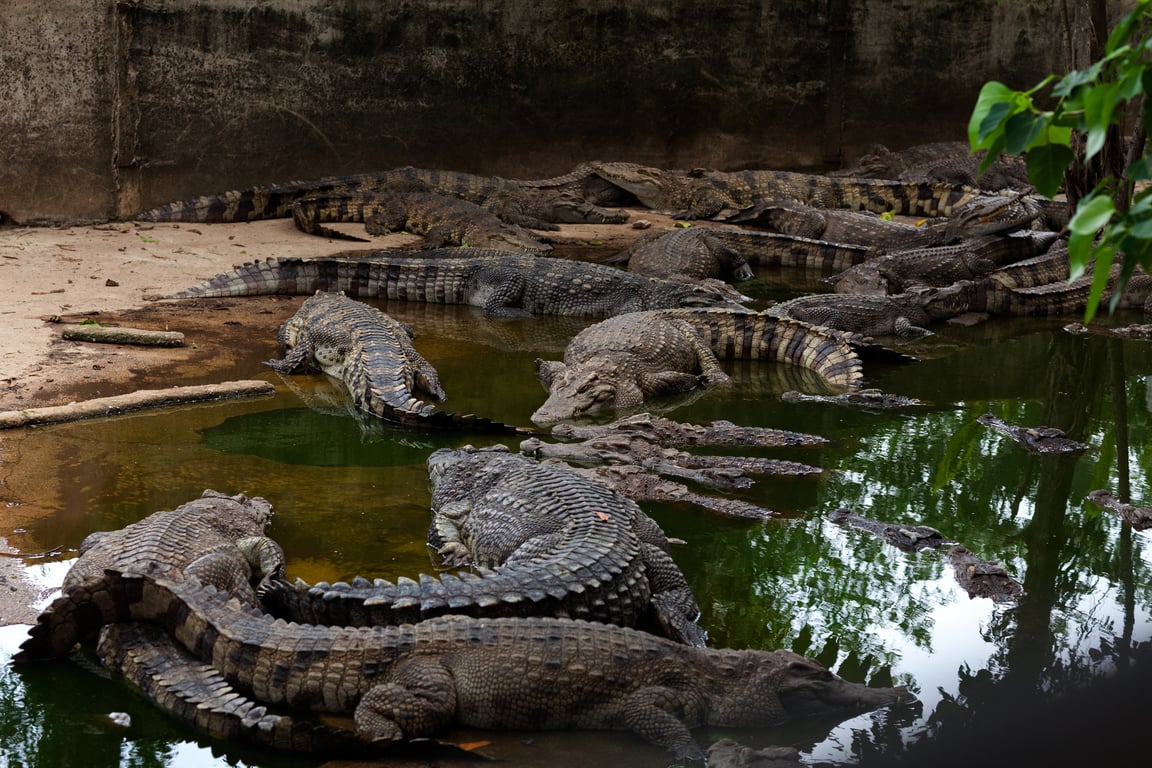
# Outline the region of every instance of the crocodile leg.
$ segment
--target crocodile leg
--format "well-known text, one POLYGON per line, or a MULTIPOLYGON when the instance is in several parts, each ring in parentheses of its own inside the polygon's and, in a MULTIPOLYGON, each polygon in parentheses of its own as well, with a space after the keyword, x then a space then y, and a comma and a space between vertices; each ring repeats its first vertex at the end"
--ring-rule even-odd
POLYGON ((375 687, 366 692, 355 709, 354 718, 360 739, 371 742, 388 741, 431 736, 446 728, 452 722, 456 709, 456 683, 451 672, 438 659, 416 656, 398 662, 391 673, 389 682, 375 687))
POLYGON ((621 708, 624 724, 632 731, 652 743, 665 747, 674 753, 677 760, 705 761, 705 755, 688 730, 675 714, 683 707, 682 696, 670 688, 659 686, 649 686, 632 693, 621 708))

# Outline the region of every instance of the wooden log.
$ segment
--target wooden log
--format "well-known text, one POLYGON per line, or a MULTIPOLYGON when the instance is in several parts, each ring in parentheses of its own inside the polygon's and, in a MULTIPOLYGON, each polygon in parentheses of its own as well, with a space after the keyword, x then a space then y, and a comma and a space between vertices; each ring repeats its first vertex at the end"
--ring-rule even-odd
POLYGON ((276 389, 270 382, 257 380, 240 380, 215 384, 176 387, 159 390, 141 390, 127 394, 105 397, 62 405, 0 412, 0 429, 6 429, 68 422, 91 418, 114 416, 136 411, 209 401, 273 395, 276 389))
POLYGON ((184 345, 184 336, 181 332, 151 330, 122 327, 108 327, 91 324, 66 324, 59 327, 63 339, 89 342, 163 347, 175 347, 184 345))

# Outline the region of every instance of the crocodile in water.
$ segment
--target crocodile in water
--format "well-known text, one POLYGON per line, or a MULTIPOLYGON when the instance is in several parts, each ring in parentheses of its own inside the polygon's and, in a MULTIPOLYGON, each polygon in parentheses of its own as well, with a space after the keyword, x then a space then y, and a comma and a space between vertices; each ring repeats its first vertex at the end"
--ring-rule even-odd
POLYGON ((794 390, 785 391, 781 395, 781 401, 792 403, 807 402, 832 404, 869 410, 885 410, 924 407, 932 404, 918 398, 887 393, 875 388, 867 388, 848 392, 828 395, 816 394, 807 394, 794 390))
POLYGON ((867 336, 900 336, 904 337, 932 335, 925 327, 934 320, 953 316, 949 306, 939 314, 935 313, 931 291, 924 290, 889 296, 844 294, 812 294, 798 297, 775 305, 766 310, 767 315, 783 318, 790 318, 811 324, 867 336))
POLYGON ((633 194, 648 208, 671 211, 679 218, 710 218, 725 210, 744 210, 762 201, 793 200, 823 208, 837 208, 930 217, 947 216, 982 194, 979 190, 961 185, 912 183, 877 179, 840 178, 772 170, 752 170, 732 172, 705 171, 697 172, 667 171, 631 163, 611 162, 596 162, 589 164, 601 177, 633 194))
POLYGON ((436 370, 412 345, 412 329, 373 307, 339 293, 317 293, 303 303, 296 313, 281 326, 278 337, 282 360, 266 361, 274 370, 283 375, 306 371, 319 371, 343 382, 357 411, 406 426, 505 432, 519 431, 514 427, 470 414, 437 411, 420 397, 444 401, 447 397, 440 384, 436 370))
POLYGON ((600 317, 641 310, 680 307, 739 307, 722 289, 710 285, 672 281, 632 274, 610 266, 560 259, 544 259, 488 249, 476 249, 477 255, 465 258, 412 258, 411 252, 375 251, 365 259, 325 258, 312 259, 278 258, 246 264, 167 298, 182 298, 282 294, 311 294, 316 291, 341 292, 357 298, 417 301, 447 304, 466 304, 482 307, 489 316, 530 317, 534 314, 574 315, 600 317))
POLYGON ((1070 454, 1081 453, 1087 450, 1090 446, 1071 439, 1061 430, 1051 427, 1026 427, 1010 424, 992 414, 986 413, 978 417, 977 421, 984 426, 1013 440, 1030 452, 1042 454, 1070 454))
POLYGON ((827 514, 830 520, 866 531, 901 549, 908 551, 918 551, 937 548, 949 542, 938 529, 922 525, 902 525, 877 521, 859 515, 846 508, 839 508, 827 514))
POLYGON ((965 547, 958 545, 948 549, 947 556, 952 563, 957 581, 968 593, 971 598, 985 597, 999 603, 1015 603, 1023 596, 1024 590, 1019 581, 1012 577, 1000 563, 980 559, 965 547))
POLYGON ((1091 492, 1087 495, 1088 499, 1098 506, 1112 510, 1136 530, 1144 530, 1152 527, 1152 506, 1137 506, 1121 501, 1107 489, 1099 489, 1091 492))
POLYGON ((310 585, 275 582, 264 591, 265 606, 275 614, 303 622, 355 626, 397 624, 451 613, 478 616, 557 616, 649 627, 685 643, 704 644, 705 633, 695 622, 699 610, 683 575, 667 553, 668 540, 659 527, 630 500, 562 466, 541 463, 498 446, 487 450, 438 450, 429 457, 433 514, 429 540, 451 566, 475 566, 479 572, 399 580, 394 584, 382 580, 310 585))
POLYGON ((423 247, 429 249, 447 246, 478 247, 543 255, 551 252, 552 247, 538 240, 518 225, 506 223, 489 211, 469 201, 435 193, 406 191, 382 191, 365 194, 313 196, 297 199, 292 206, 292 218, 297 228, 304 232, 331 238, 365 241, 322 225, 329 222, 363 222, 369 235, 382 235, 403 231, 424 237, 423 247))
POLYGON ((860 359, 850 344, 849 335, 762 313, 726 310, 670 310, 622 315, 597 323, 578 333, 565 350, 563 362, 537 360, 538 375, 550 395, 531 417, 534 423, 547 424, 640 407, 650 398, 674 394, 726 382, 729 378, 719 365, 719 358, 776 361, 812 369, 833 385, 854 389, 862 376, 860 359))
POLYGON ((735 728, 773 725, 796 716, 867 710, 914 700, 904 688, 872 688, 842 680, 817 662, 790 652, 696 648, 633 629, 568 619, 484 619, 444 617, 402 626, 345 628, 288 623, 238 609, 227 594, 189 579, 171 579, 162 574, 129 577, 112 570, 57 599, 39 618, 15 659, 22 661, 60 654, 97 626, 120 621, 154 622, 219 671, 229 683, 267 704, 353 715, 359 736, 368 742, 434 736, 452 724, 495 729, 627 729, 687 760, 705 757, 688 728, 706 725, 735 728))

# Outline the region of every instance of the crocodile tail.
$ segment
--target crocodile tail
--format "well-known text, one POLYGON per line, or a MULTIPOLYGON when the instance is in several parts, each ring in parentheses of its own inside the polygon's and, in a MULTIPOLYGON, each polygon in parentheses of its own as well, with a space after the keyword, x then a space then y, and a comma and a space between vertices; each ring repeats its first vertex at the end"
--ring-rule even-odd
POLYGON ((229 272, 219 274, 200 284, 170 295, 164 298, 199 298, 259 295, 308 295, 320 291, 344 291, 350 296, 361 295, 356 286, 369 284, 375 268, 368 260, 305 259, 292 257, 275 257, 239 265, 229 272))
POLYGON ((291 181, 222 192, 164 204, 138 214, 136 219, 140 221, 206 223, 233 223, 285 217, 290 215, 293 201, 300 197, 335 192, 344 192, 372 188, 378 175, 361 173, 362 175, 326 177, 313 180, 291 181))

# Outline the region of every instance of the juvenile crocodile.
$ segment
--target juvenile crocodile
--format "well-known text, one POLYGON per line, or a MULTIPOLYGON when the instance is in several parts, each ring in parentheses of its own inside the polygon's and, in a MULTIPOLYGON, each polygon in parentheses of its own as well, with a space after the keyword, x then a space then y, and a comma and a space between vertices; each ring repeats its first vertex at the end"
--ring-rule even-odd
POLYGON ((937 548, 949 542, 939 530, 927 526, 917 525, 900 525, 873 520, 857 514, 846 508, 839 508, 827 514, 830 520, 866 531, 901 549, 908 551, 918 551, 937 548))
POLYGON ((603 265, 562 259, 545 259, 486 249, 476 249, 476 255, 466 258, 412 258, 411 252, 375 251, 369 259, 313 259, 279 258, 246 264, 167 298, 182 298, 282 294, 311 294, 317 291, 342 292, 351 297, 481 306, 487 315, 502 317, 530 317, 535 314, 548 314, 605 317, 624 312, 679 307, 739 307, 720 287, 651 278, 603 265))
POLYGON ((809 402, 818 402, 867 409, 883 410, 922 407, 932 404, 914 397, 886 393, 874 388, 868 388, 849 392, 827 395, 812 395, 793 390, 784 391, 781 395, 781 400, 788 403, 809 402))
POLYGON ((266 361, 276 372, 285 375, 306 371, 320 371, 342 382, 357 410, 383 420, 416 427, 513 432, 518 428, 470 414, 437 411, 421 397, 442 401, 447 398, 434 368, 411 344, 412 329, 377 309, 339 293, 317 293, 303 303, 295 314, 281 326, 278 337, 282 359, 266 361))
POLYGON ((640 407, 648 399, 726 382, 729 378, 719 365, 719 358, 754 359, 792 364, 813 370, 833 385, 854 389, 862 376, 860 359, 849 343, 849 335, 787 319, 743 310, 669 310, 621 315, 590 326, 576 335, 565 350, 563 362, 536 360, 538 375, 550 395, 530 418, 541 425, 640 407))
POLYGON ((548 223, 580 221, 591 223, 615 223, 627 219, 618 211, 610 211, 593 204, 617 205, 620 189, 609 184, 583 164, 563 176, 536 180, 515 180, 451 171, 406 166, 380 172, 266 184, 169 203, 138 214, 137 220, 215 223, 238 222, 289 217, 294 200, 317 195, 340 195, 396 190, 432 192, 459 198, 507 215, 510 222, 537 228, 548 223), (589 201, 587 206, 581 205, 580 200, 589 201))
POLYGON ((1078 322, 1073 322, 1064 326, 1064 330, 1069 333, 1076 334, 1092 333, 1098 335, 1137 340, 1152 340, 1152 324, 1146 323, 1112 327, 1092 326, 1090 327, 1078 322))
POLYGON ((935 319, 941 319, 954 315, 950 310, 936 314, 931 293, 926 290, 889 296, 842 294, 810 294, 785 301, 768 308, 765 313, 774 317, 789 318, 811 324, 867 336, 885 336, 892 335, 906 337, 932 335, 925 327, 935 319))
POLYGON ((1030 452, 1044 454, 1071 453, 1081 453, 1087 450, 1090 446, 1071 439, 1061 430, 1051 427, 1025 427, 1009 424, 992 414, 986 413, 978 417, 977 421, 982 425, 1013 440, 1030 452))
POLYGON ((961 185, 910 183, 888 180, 843 178, 770 170, 751 170, 734 172, 702 171, 698 172, 668 171, 631 163, 611 162, 595 162, 589 164, 598 175, 635 195, 644 206, 658 210, 672 211, 677 218, 710 218, 727 209, 743 210, 763 201, 789 199, 824 208, 837 208, 930 217, 946 216, 982 194, 979 190, 961 185))
POLYGON ((429 456, 433 517, 428 540, 450 566, 473 566, 479 571, 396 581, 357 579, 350 584, 271 583, 262 596, 271 613, 296 621, 329 625, 372 626, 417 621, 450 613, 481 617, 548 616, 588 619, 628 626, 643 626, 692 645, 703 645, 706 635, 696 622, 699 609, 681 572, 667 553, 668 540, 657 524, 628 499, 564 467, 544 464, 496 446, 492 449, 442 449, 429 456))
POLYGON ((1088 493, 1087 498, 1095 504, 1100 507, 1112 510, 1136 530, 1145 530, 1152 527, 1152 506, 1136 506, 1129 503, 1123 502, 1108 490, 1100 489, 1088 493))
POLYGON ((776 233, 724 227, 689 227, 643 237, 614 259, 611 263, 626 263, 629 271, 655 276, 680 274, 692 277, 715 277, 738 280, 752 275, 752 266, 801 268, 829 273, 838 272, 878 255, 875 250, 865 247, 776 233))
POLYGON ((980 559, 965 547, 958 545, 948 550, 947 555, 953 566, 955 577, 971 598, 986 597, 998 603, 1015 603, 1024 595, 1023 586, 1009 574, 1002 564, 980 559))
POLYGON ((63 578, 62 590, 67 591, 92 576, 98 576, 109 568, 132 572, 157 561, 232 593, 243 605, 258 607, 255 587, 272 578, 282 576, 285 556, 278 544, 263 534, 273 515, 271 506, 264 498, 241 495, 230 496, 206 489, 200 498, 185 503, 172 510, 158 511, 121 529, 91 533, 80 544, 78 558, 63 578))
POLYGON ((647 413, 639 413, 623 417, 609 424, 601 425, 563 423, 555 425, 551 431, 554 436, 567 439, 587 439, 616 436, 640 436, 665 446, 700 446, 707 445, 775 447, 808 447, 826 445, 829 441, 821 436, 771 428, 741 426, 726 420, 717 420, 706 425, 682 423, 647 413))
POLYGON ((626 729, 672 752, 679 760, 705 757, 688 728, 706 725, 737 728, 774 725, 790 717, 867 710, 914 700, 905 688, 872 688, 842 680, 817 662, 790 652, 696 648, 633 629, 568 619, 474 619, 446 616, 400 627, 343 628, 289 623, 238 609, 229 594, 191 580, 174 580, 158 574, 140 577, 109 571, 56 600, 39 618, 15 659, 21 661, 59 655, 97 626, 120 621, 152 621, 222 673, 229 683, 265 703, 309 710, 353 714, 358 736, 368 742, 434 736, 451 724, 494 729, 626 729))
POLYGON ((428 249, 449 246, 481 247, 522 253, 549 254, 553 247, 538 240, 518 225, 506 223, 489 211, 471 202, 440 194, 424 192, 384 190, 372 193, 305 197, 292 202, 292 217, 296 227, 306 233, 337 239, 366 241, 325 226, 324 222, 363 222, 368 235, 383 235, 396 231, 405 231, 425 237, 423 247, 428 249))
POLYGON ((266 706, 242 695, 212 666, 203 662, 177 643, 165 630, 153 624, 134 622, 119 622, 105 625, 101 630, 97 645, 97 655, 103 665, 113 673, 121 676, 164 712, 199 731, 217 739, 245 742, 293 752, 360 757, 381 753, 383 748, 360 740, 353 731, 329 726, 312 720, 269 712, 266 706))

